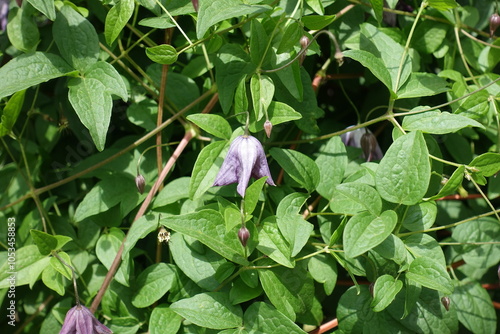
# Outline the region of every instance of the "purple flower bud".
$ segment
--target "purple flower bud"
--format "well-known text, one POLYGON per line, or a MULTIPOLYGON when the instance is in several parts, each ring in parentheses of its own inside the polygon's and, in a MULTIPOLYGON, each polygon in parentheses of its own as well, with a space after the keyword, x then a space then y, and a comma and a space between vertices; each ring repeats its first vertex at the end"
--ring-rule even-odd
POLYGON ((238 237, 243 247, 246 247, 247 242, 250 236, 250 233, 248 229, 244 226, 243 226, 239 229, 238 233, 238 237))
POLYGON ((198 0, 192 0, 192 3, 194 8, 197 13, 198 11, 199 5, 198 0))
POLYGON ((377 142, 375 137, 368 128, 361 128, 342 134, 341 137, 342 141, 346 146, 350 146, 364 149, 363 150, 363 158, 368 161, 377 160, 382 160, 383 154, 377 142))
POLYGON ((251 177, 258 179, 267 176, 266 182, 270 185, 276 186, 272 179, 265 154, 261 143, 255 137, 244 135, 236 138, 231 144, 228 152, 224 161, 214 182, 213 186, 221 186, 234 183, 238 183, 237 190, 240 195, 244 198, 249 181, 251 177))
POLYGON ((497 271, 497 273, 500 281, 500 266, 499 264, 497 271))
POLYGON ((1 31, 5 31, 8 21, 8 16, 10 0, 0 0, 0 29, 1 31))
POLYGON ((140 194, 142 194, 144 193, 145 183, 145 179, 143 175, 142 174, 138 174, 135 179, 136 186, 140 194))
POLYGON ((446 296, 445 296, 441 298, 441 302, 443 306, 444 306, 447 311, 449 311, 450 302, 450 298, 446 296))
POLYGON ((496 30, 500 25, 500 17, 497 13, 493 13, 495 14, 492 14, 489 20, 490 26, 490 37, 494 38, 493 37, 496 30))
POLYGON ((270 137, 272 130, 273 125, 272 124, 269 120, 266 120, 264 124, 264 129, 267 137, 270 138, 270 137))
POLYGON ((62 328, 59 334, 110 334, 113 332, 111 330, 98 321, 90 311, 89 309, 81 305, 77 305, 69 310, 66 315, 62 328))
MULTIPOLYGON (((306 49, 308 47, 310 40, 307 36, 305 36, 305 35, 301 37, 300 42, 302 50, 306 49)), ((307 51, 305 51, 300 55, 299 59, 299 63, 301 66, 304 60, 305 60, 307 51)))

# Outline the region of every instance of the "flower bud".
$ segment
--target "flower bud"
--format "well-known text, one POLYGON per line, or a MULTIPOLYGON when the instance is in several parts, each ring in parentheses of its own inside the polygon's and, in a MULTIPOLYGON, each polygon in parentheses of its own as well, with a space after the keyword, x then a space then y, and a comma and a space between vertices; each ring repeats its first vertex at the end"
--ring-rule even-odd
POLYGON ((497 272, 499 279, 500 281, 500 266, 499 264, 497 272))
POLYGON ((198 11, 199 5, 198 0, 192 0, 192 3, 194 8, 197 13, 198 11))
POLYGON ((270 138, 270 137, 272 130, 273 125, 272 124, 269 120, 266 120, 264 124, 264 129, 268 138, 270 138))
POLYGON ((344 63, 343 54, 340 50, 337 50, 334 55, 334 57, 337 62, 339 67, 344 63))
POLYGON ((145 179, 143 175, 142 174, 138 174, 135 179, 136 186, 140 194, 142 194, 144 193, 145 183, 145 179))
POLYGON ((238 237, 243 247, 246 247, 247 242, 250 236, 250 233, 248 229, 244 226, 243 226, 239 229, 238 233, 238 237))
POLYGON ((171 237, 171 235, 169 231, 165 229, 166 228, 162 226, 159 231, 158 234, 157 238, 159 243, 163 243, 162 242, 168 243, 171 237))
POLYGON ((441 298, 441 302, 443 306, 444 306, 447 311, 449 311, 450 302, 450 298, 446 296, 445 296, 441 298))
POLYGON ((302 50, 305 50, 299 57, 299 63, 301 66, 306 56, 307 50, 306 50, 309 44, 310 43, 310 39, 306 36, 305 35, 301 37, 300 42, 302 50))
POLYGON ((490 26, 490 37, 494 38, 493 37, 496 30, 500 25, 500 17, 497 13, 493 13, 495 14, 492 14, 489 20, 490 26))

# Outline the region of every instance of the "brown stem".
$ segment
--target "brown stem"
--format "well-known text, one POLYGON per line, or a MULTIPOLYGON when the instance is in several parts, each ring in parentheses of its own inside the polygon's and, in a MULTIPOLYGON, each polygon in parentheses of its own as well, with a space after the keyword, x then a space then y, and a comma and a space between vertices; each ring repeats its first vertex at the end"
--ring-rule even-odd
MULTIPOLYGON (((163 65, 162 68, 161 81, 160 86, 160 90, 158 102, 157 117, 157 127, 161 124, 163 120, 163 109, 165 94, 166 83, 168 70, 168 65, 163 65)), ((162 153, 162 133, 158 132, 156 135, 156 143, 157 147, 156 149, 157 161, 157 165, 158 173, 160 173, 162 169, 163 162, 162 153)))
POLYGON ((319 327, 314 330, 309 332, 309 334, 322 334, 337 327, 338 325, 338 319, 336 318, 323 324, 319 327))
MULTIPOLYGON (((145 199, 137 213, 134 219, 134 222, 144 215, 153 198, 169 172, 180 155, 184 150, 189 142, 193 137, 193 132, 188 130, 174 152, 167 162, 160 175, 145 199)), ((93 301, 90 309, 93 314, 99 305, 104 295, 121 263, 125 240, 126 240, 126 236, 125 236, 104 280, 101 287, 93 301)))

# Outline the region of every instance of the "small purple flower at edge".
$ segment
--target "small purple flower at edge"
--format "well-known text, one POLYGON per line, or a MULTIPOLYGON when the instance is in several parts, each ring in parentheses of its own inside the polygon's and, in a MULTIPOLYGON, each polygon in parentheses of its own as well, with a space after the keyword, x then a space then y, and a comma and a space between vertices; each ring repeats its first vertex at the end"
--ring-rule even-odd
POLYGON ((252 136, 244 135, 236 138, 231 144, 228 152, 224 161, 214 182, 213 186, 221 186, 234 183, 238 183, 237 190, 240 195, 244 198, 249 181, 251 177, 258 179, 267 176, 266 182, 270 185, 275 186, 274 181, 273 182, 263 147, 259 140, 252 136))
POLYGON ((94 316, 89 309, 81 305, 77 305, 69 310, 66 315, 62 328, 59 334, 110 334, 113 332, 111 330, 99 322, 94 316))
POLYGON ((8 14, 9 10, 10 0, 0 0, 0 31, 5 31, 8 21, 8 14))
POLYGON ((368 161, 379 160, 383 159, 383 154, 380 147, 377 142, 376 139, 370 130, 366 128, 361 128, 342 134, 341 137, 342 142, 347 146, 350 146, 360 148, 363 150, 363 158, 368 161))

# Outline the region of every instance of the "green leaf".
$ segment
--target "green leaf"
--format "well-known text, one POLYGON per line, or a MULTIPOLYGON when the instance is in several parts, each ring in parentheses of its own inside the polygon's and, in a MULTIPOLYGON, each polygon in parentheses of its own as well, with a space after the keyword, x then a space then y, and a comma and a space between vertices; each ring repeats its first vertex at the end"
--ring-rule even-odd
POLYGON ((264 185, 267 179, 267 177, 262 177, 253 183, 247 188, 245 193, 244 204, 245 214, 248 215, 252 214, 252 213, 257 205, 260 196, 264 185))
POLYGON ((38 28, 33 18, 29 13, 26 6, 22 6, 22 8, 17 7, 13 7, 8 14, 7 34, 12 45, 19 50, 23 52, 31 52, 36 51, 37 46, 40 41, 40 36, 38 28))
POLYGON ((345 255, 350 258, 356 257, 375 247, 380 244, 391 234, 397 223, 397 214, 391 210, 386 210, 378 217, 373 215, 368 212, 362 212, 352 217, 347 223, 344 231, 343 240, 345 255))
POLYGON ((374 312, 379 312, 383 310, 389 306, 392 302, 403 286, 403 282, 400 280, 395 278, 390 275, 383 275, 378 277, 374 285, 373 290, 373 299, 370 306, 371 306, 374 312))
POLYGON ((169 247, 173 258, 180 270, 195 283, 203 289, 211 291, 215 290, 221 284, 215 277, 217 270, 225 263, 227 263, 225 259, 215 252, 210 249, 208 249, 197 240, 179 233, 174 233, 169 243, 169 247))
POLYGON ((312 279, 306 269, 305 263, 301 262, 293 269, 281 267, 259 270, 258 273, 263 288, 268 298, 275 307, 288 318, 295 322, 297 314, 304 313, 311 309, 314 295, 314 284, 312 279))
POLYGON ((392 90, 391 76, 381 59, 371 53, 367 51, 361 50, 348 50, 343 52, 343 56, 349 58, 353 59, 357 61, 370 70, 371 73, 376 77, 388 88, 392 95, 395 93, 392 90))
POLYGON ((319 151, 319 155, 316 159, 315 162, 319 169, 320 177, 320 181, 316 189, 319 194, 327 199, 331 199, 335 191, 335 187, 342 181, 347 165, 347 155, 345 146, 342 141, 339 135, 331 138, 328 142, 321 147, 319 151))
POLYGON ((475 127, 484 128, 484 126, 478 122, 468 117, 463 116, 459 114, 451 114, 447 112, 433 111, 428 111, 423 113, 406 116, 403 121, 402 126, 405 130, 414 131, 419 130, 425 133, 438 134, 445 134, 454 132, 467 127, 475 127))
POLYGON ((41 231, 35 230, 30 230, 30 234, 32 237, 34 242, 37 246, 40 253, 40 254, 44 255, 48 255, 50 254, 52 250, 57 250, 57 240, 54 236, 41 231))
POLYGON ((166 185, 164 187, 159 193, 156 197, 153 204, 153 208, 156 208, 171 204, 183 199, 189 198, 189 186, 191 181, 191 177, 180 177, 173 180, 166 185))
POLYGON ((456 169, 453 173, 452 175, 446 182, 437 195, 431 197, 430 200, 432 200, 444 197, 452 194, 456 192, 456 191, 461 185, 464 177, 465 167, 466 166, 462 165, 456 169))
POLYGON ((191 114, 186 118, 190 121, 194 123, 201 128, 207 132, 219 138, 228 140, 231 138, 232 132, 231 126, 229 124, 226 119, 221 116, 213 114, 191 114))
MULTIPOLYGON (((90 192, 86 194, 83 200, 78 206, 75 211, 74 220, 78 222, 97 214, 107 211, 116 205, 120 203, 120 211, 122 218, 136 207, 141 196, 138 193, 134 181, 130 178, 118 175, 107 177, 95 185, 90 192)), ((142 196, 144 199, 145 195, 142 196)))
MULTIPOLYGON (((105 267, 109 270, 113 262, 125 236, 124 232, 117 228, 113 227, 108 230, 108 232, 101 235, 95 247, 97 257, 105 267)), ((114 276, 117 282, 128 287, 129 285, 130 274, 129 261, 129 254, 127 254, 122 258, 122 262, 118 270, 114 276)))
POLYGON ((411 263, 406 276, 410 279, 428 288, 440 291, 448 295, 452 293, 454 288, 451 280, 444 266, 441 265, 429 258, 423 257, 418 257, 411 263))
POLYGON ((112 99, 110 94, 106 92, 106 87, 98 80, 91 78, 75 78, 69 81, 69 93, 68 98, 83 125, 88 129, 95 144, 98 150, 101 151, 105 148, 106 137, 110 122, 113 104, 112 99))
POLYGON ((410 231, 421 231, 426 230, 431 227, 434 223, 436 219, 437 213, 437 207, 435 202, 431 201, 417 204, 409 207, 406 213, 402 222, 403 226, 410 231))
MULTIPOLYGON (((302 118, 302 115, 294 110, 293 108, 286 104, 278 101, 271 101, 267 110, 268 114, 269 120, 273 126, 283 123, 295 120, 298 120, 302 118)), ((254 113, 250 114, 250 119, 249 130, 252 132, 258 132, 263 130, 266 119, 264 118, 257 122, 255 120, 254 113)))
POLYGON ((230 300, 233 305, 239 304, 244 302, 252 300, 258 297, 262 294, 263 290, 259 284, 257 287, 249 287, 241 278, 237 278, 237 279, 233 281, 232 286, 230 292, 230 300))
POLYGON ((353 215, 366 210, 373 215, 378 216, 382 210, 382 201, 377 191, 372 187, 366 184, 360 183, 343 183, 336 186, 333 196, 330 202, 330 207, 333 212, 353 215))
POLYGON ((42 280, 45 285, 59 294, 59 295, 64 296, 65 291, 64 284, 64 279, 62 275, 51 266, 48 266, 43 270, 42 275, 42 280))
POLYGON ((323 254, 318 254, 311 258, 308 263, 308 270, 315 281, 323 284, 325 292, 328 296, 332 293, 337 281, 338 272, 337 267, 337 263, 334 259, 334 257, 329 254, 321 253, 323 254))
POLYGON ((313 30, 320 30, 326 27, 332 23, 335 19, 337 15, 307 15, 309 16, 304 16, 300 19, 308 29, 313 30))
POLYGON ((447 81, 434 74, 430 73, 422 73, 412 72, 408 80, 402 85, 398 91, 397 96, 398 99, 419 97, 436 95, 445 92, 449 90, 447 81))
POLYGON ((35 281, 38 280, 41 273, 49 264, 50 259, 46 255, 42 255, 39 251, 36 245, 29 245, 16 249, 16 261, 14 266, 12 262, 6 261, 0 266, 0 289, 8 289, 11 285, 13 272, 15 272, 15 282, 16 286, 19 286, 27 284, 34 284, 35 281))
POLYGON ((143 308, 151 305, 157 301, 168 291, 169 291, 176 277, 176 273, 175 266, 171 264, 160 263, 156 263, 143 270, 139 275, 135 283, 136 289, 132 299, 132 304, 136 307, 143 308))
POLYGON ((240 305, 232 305, 227 294, 222 292, 208 292, 195 295, 195 296, 183 299, 171 304, 170 308, 178 314, 189 321, 199 326, 214 329, 224 329, 242 326, 243 319, 243 313, 240 305))
POLYGON ((376 187, 382 198, 390 202, 408 205, 412 205, 418 203, 426 193, 431 175, 431 171, 427 147, 425 141, 421 132, 417 131, 402 136, 395 140, 386 153, 380 163, 376 173, 376 187))
POLYGON ((52 31, 54 39, 61 55, 67 61, 76 69, 82 72, 88 67, 97 61, 99 54, 99 40, 97 34, 93 25, 76 11, 69 5, 64 5, 57 14, 56 20, 54 22, 52 31))
POLYGON ((243 266, 249 264, 244 255, 244 250, 240 243, 235 230, 226 232, 224 219, 219 212, 212 210, 206 209, 196 212, 183 215, 173 216, 166 217, 160 220, 160 223, 168 228, 192 237, 196 239, 224 257, 243 266))
POLYGON ((321 15, 325 14, 324 13, 324 7, 321 0, 306 0, 307 5, 315 12, 321 15))
POLYGON ((291 251, 286 240, 284 238, 278 228, 276 221, 276 217, 272 216, 269 216, 262 221, 259 231, 258 238, 259 242, 257 246, 257 249, 278 263, 286 267, 293 268, 294 264, 290 258, 291 251))
POLYGON ((258 334, 263 333, 275 333, 298 334, 304 334, 306 333, 287 317, 273 307, 263 302, 256 302, 251 304, 249 308, 245 312, 243 321, 246 330, 250 333, 254 333, 258 334))
POLYGON ((130 228, 127 234, 127 238, 123 246, 123 251, 122 260, 126 256, 135 245, 139 239, 143 239, 150 233, 154 231, 158 228, 158 214, 149 214, 143 216, 135 221, 130 228))
POLYGON ((24 54, 16 57, 0 68, 0 77, 4 79, 0 83, 0 98, 4 97, 55 78, 61 77, 70 74, 73 70, 62 58, 54 54, 39 52, 24 54))
POLYGON ((28 0, 29 3, 35 8, 42 13, 53 22, 56 19, 55 2, 51 0, 28 0))
POLYGON ((155 307, 152 312, 149 321, 149 332, 152 334, 176 334, 180 327, 183 319, 176 313, 166 304, 162 304, 155 307), (168 326, 164 325, 168 323, 168 326))
POLYGON ((196 29, 197 33, 197 38, 200 39, 204 36, 208 29, 214 25, 224 20, 235 17, 260 13, 273 9, 269 6, 265 5, 254 5, 246 4, 242 1, 238 0, 201 1, 199 4, 198 17, 196 29))
POLYGON ((402 240, 393 234, 390 234, 384 241, 373 249, 376 252, 380 255, 385 258, 393 261, 398 264, 402 264, 406 262, 407 258, 407 252, 404 244, 402 240))
POLYGON ((278 206, 276 216, 279 230, 288 242, 291 250, 291 256, 294 257, 300 252, 307 242, 311 233, 315 227, 308 222, 298 213, 306 201, 309 196, 302 193, 292 193, 282 199, 278 206))
POLYGON ((418 22, 416 29, 414 33, 414 37, 411 42, 411 46, 415 49, 420 53, 431 54, 437 50, 442 44, 445 40, 448 28, 451 27, 447 24, 428 20, 423 20, 418 22))
POLYGON ((285 29, 280 40, 277 48, 276 53, 280 54, 285 52, 289 54, 299 43, 300 38, 304 35, 303 28, 295 21, 291 21, 287 24, 285 29))
POLYGON ((383 4, 384 6, 383 0, 370 0, 370 3, 374 12, 375 16, 376 19, 379 24, 382 22, 383 16, 383 4))
POLYGON ((304 188, 310 192, 315 190, 320 180, 319 169, 318 167, 312 159, 302 153, 292 150, 276 148, 272 148, 270 151, 271 155, 290 176, 304 188))
POLYGON ((489 111, 489 94, 485 89, 467 97, 459 102, 459 106, 454 111, 454 113, 463 115, 472 119, 477 120, 483 120, 487 115, 489 111))
POLYGON ((500 154, 491 152, 487 152, 473 159, 469 165, 470 167, 477 168, 482 175, 486 177, 492 176, 496 174, 500 171, 500 154))
POLYGON ((444 267, 446 264, 445 257, 442 249, 437 241, 431 236, 423 233, 413 234, 403 239, 404 244, 408 251, 409 258, 408 259, 410 263, 414 258, 425 257, 433 260, 444 267))
MULTIPOLYGON (((219 91, 219 100, 224 113, 228 113, 232 105, 236 87, 244 79, 247 74, 254 72, 255 68, 255 65, 251 63, 250 56, 243 50, 241 46, 234 44, 225 44, 219 51, 218 56, 215 61, 217 86, 219 91)), ((215 3, 213 4, 225 1, 219 1, 210 3, 215 3)), ((245 111, 243 110, 238 110, 238 112, 245 111)), ((230 0, 234 2, 238 0, 230 0)))
POLYGON ((95 79, 101 82, 105 87, 105 91, 110 94, 114 94, 122 98, 126 102, 128 99, 128 95, 127 88, 125 84, 123 79, 114 67, 107 62, 99 61, 85 70, 84 77, 87 79, 95 79))
POLYGON ((254 74, 251 79, 250 83, 250 87, 255 117, 257 121, 261 120, 266 113, 274 95, 274 91, 275 89, 274 84, 271 78, 265 75, 260 75, 254 74))
POLYGON ((132 0, 119 0, 109 11, 106 17, 105 24, 105 36, 107 44, 110 45, 114 42, 126 25, 126 24, 131 17, 134 11, 135 6, 135 2, 132 0))
POLYGON ((170 45, 166 44, 146 48, 146 55, 153 61, 160 64, 167 65, 174 64, 177 60, 177 52, 175 48, 170 45))
POLYGON ((217 141, 208 145, 202 149, 198 156, 193 169, 189 189, 189 197, 192 199, 196 199, 202 196, 213 184, 217 173, 220 167, 215 162, 220 156, 225 147, 229 145, 228 141, 217 141))
POLYGON ((455 289, 451 298, 452 302, 456 305, 456 309, 459 321, 472 333, 495 333, 497 325, 497 316, 490 297, 487 291, 477 282, 460 282, 455 285, 455 289))
POLYGON ((460 6, 454 1, 456 0, 428 0, 428 5, 436 9, 445 11, 446 10, 460 6))
POLYGON ((457 242, 465 244, 470 243, 487 243, 480 245, 464 245, 461 249, 457 249, 462 253, 463 260, 468 264, 477 268, 489 268, 496 265, 500 262, 500 246, 494 243, 498 241, 498 236, 500 233, 500 228, 497 220, 489 218, 480 218, 457 226, 453 231, 452 238, 457 242))
POLYGON ((10 134, 13 128, 21 110, 24 103, 25 94, 26 90, 21 90, 23 91, 16 92, 9 100, 3 110, 1 118, 0 129, 0 137, 10 134))
POLYGON ((402 318, 406 318, 412 311, 416 305, 422 291, 422 286, 419 284, 410 280, 405 276, 405 294, 404 309, 404 313, 402 318))
MULTIPOLYGON (((55 257, 51 257, 50 260, 50 264, 54 269, 65 277, 69 280, 72 280, 72 270, 62 263, 59 259, 55 257)), ((66 264, 72 265, 71 259, 70 258, 68 254, 64 252, 58 252, 58 256, 61 257, 66 264)))

